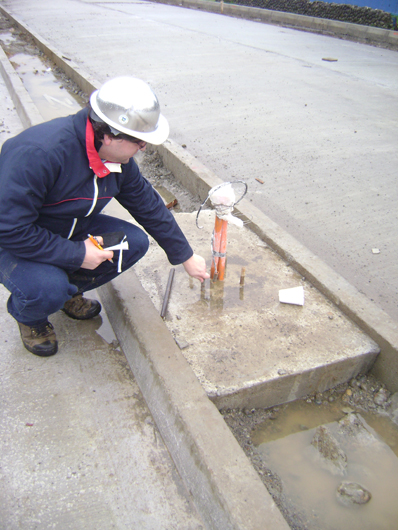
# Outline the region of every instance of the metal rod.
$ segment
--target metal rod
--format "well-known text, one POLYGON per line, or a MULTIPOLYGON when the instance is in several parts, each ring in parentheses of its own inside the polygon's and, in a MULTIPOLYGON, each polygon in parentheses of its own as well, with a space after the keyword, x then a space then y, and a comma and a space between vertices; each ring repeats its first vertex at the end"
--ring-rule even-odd
POLYGON ((240 282, 240 286, 244 286, 245 276, 245 267, 242 267, 241 271, 240 282))
POLYGON ((161 312, 160 314, 161 318, 165 318, 165 316, 167 309, 169 299, 173 280, 174 276, 175 270, 176 269, 172 268, 169 273, 168 284, 167 282, 166 290, 162 307, 161 312))
POLYGON ((179 200, 175 199, 174 200, 167 204, 166 203, 166 208, 170 210, 171 209, 177 205, 179 200))

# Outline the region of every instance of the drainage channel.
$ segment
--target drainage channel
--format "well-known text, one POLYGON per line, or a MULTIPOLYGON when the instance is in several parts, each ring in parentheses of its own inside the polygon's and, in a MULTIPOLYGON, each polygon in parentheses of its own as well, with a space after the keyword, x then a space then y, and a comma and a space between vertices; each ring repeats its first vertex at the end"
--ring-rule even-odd
MULTIPOLYGON (((370 376, 362 375, 332 390, 291 403, 270 409, 230 409, 221 411, 226 422, 255 468, 293 530, 358 530, 396 530, 398 511, 395 499, 398 488, 398 394, 391 396, 380 383, 370 376)), ((1 45, 37 107, 44 121, 76 112, 86 104, 88 97, 40 52, 25 34, 14 28, 3 17, 0 32, 1 45)), ((179 185, 165 167, 156 151, 149 149, 137 159, 143 173, 168 203, 177 199, 176 211, 191 212, 198 210, 200 202, 179 185)))

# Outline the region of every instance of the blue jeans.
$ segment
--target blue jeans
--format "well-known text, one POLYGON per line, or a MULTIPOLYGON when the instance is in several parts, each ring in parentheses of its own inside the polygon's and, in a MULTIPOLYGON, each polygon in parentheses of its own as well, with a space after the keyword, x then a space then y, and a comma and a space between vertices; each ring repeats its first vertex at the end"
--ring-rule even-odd
MULTIPOLYGON (((7 303, 8 312, 19 322, 29 326, 34 326, 46 322, 48 316, 60 310, 73 295, 94 289, 108 282, 117 276, 119 252, 115 250, 113 262, 105 261, 94 270, 80 269, 72 273, 68 273, 64 270, 55 266, 26 260, 16 257, 8 251, 0 249, 0 281, 11 293, 7 303)), ((126 234, 129 245, 129 250, 124 250, 122 257, 122 271, 127 270, 146 254, 149 245, 148 238, 144 231, 132 224, 122 220, 105 215, 97 215, 89 226, 89 233, 96 235, 121 231, 126 234)), ((87 238, 87 234, 82 234, 70 239, 75 240, 83 240, 87 238)))

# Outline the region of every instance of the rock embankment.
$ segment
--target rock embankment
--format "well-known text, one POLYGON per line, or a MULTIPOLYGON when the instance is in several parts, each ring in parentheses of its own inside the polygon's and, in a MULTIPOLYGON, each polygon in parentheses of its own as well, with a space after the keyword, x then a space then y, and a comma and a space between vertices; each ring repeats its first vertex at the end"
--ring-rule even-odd
POLYGON ((367 7, 361 7, 345 4, 329 3, 320 1, 300 0, 224 0, 230 3, 252 7, 292 13, 308 16, 328 19, 387 29, 396 29, 397 19, 390 13, 378 9, 374 9, 367 7))

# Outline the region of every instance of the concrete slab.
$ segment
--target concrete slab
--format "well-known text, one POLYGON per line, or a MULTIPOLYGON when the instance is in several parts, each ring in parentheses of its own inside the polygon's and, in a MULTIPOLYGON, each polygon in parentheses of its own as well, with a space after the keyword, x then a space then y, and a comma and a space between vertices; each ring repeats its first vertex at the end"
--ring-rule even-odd
POLYGON ((52 317, 60 343, 60 352, 53 357, 45 359, 30 354, 22 347, 16 322, 6 313, 5 303, 9 293, 0 285, 0 361, 2 414, 0 420, 0 497, 1 527, 8 530, 25 529, 91 530, 128 529, 166 530, 183 528, 193 530, 203 529, 203 525, 164 444, 142 395, 112 332, 105 314, 87 322, 73 321, 60 312, 52 317))
MULTIPOLYGON (((268 407, 297 399, 313 392, 325 390, 348 380, 359 372, 367 372, 379 352, 378 346, 357 327, 322 294, 310 284, 246 227, 238 228, 230 224, 228 228, 227 273, 224 282, 213 282, 209 279, 203 284, 188 278, 182 266, 176 267, 173 285, 165 321, 167 326, 208 395, 219 407, 228 406, 268 407), (303 285, 305 296, 304 306, 279 303, 279 290, 303 285), (242 266, 246 271, 244 287, 239 286, 242 266)), ((156 308, 161 310, 169 273, 171 268, 163 251, 153 242, 146 257, 135 266, 135 271, 156 308)), ((211 238, 214 222, 214 211, 206 210, 200 213, 199 224, 204 227, 200 231, 195 224, 196 214, 175 214, 178 222, 197 252, 206 258, 209 270, 211 262, 211 238)))

